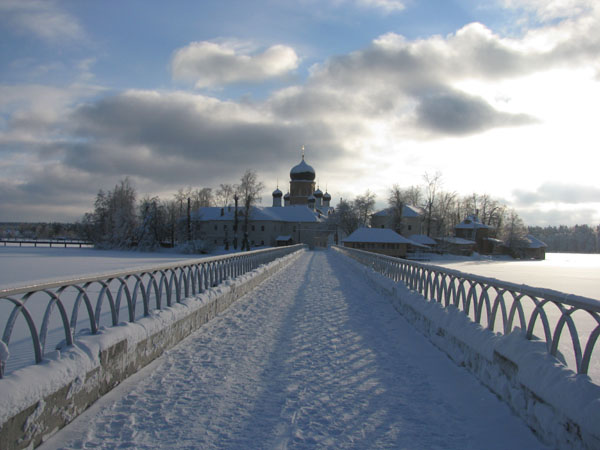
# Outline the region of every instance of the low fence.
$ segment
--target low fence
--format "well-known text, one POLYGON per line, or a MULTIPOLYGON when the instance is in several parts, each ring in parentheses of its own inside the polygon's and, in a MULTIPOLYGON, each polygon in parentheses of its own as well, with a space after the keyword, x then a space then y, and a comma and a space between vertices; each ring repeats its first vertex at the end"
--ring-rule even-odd
POLYGON ((0 379, 4 376, 5 370, 13 370, 27 364, 11 365, 11 361, 22 361, 27 359, 26 352, 32 356, 32 362, 41 363, 47 350, 53 351, 56 343, 63 347, 72 345, 79 331, 83 334, 97 334, 101 326, 115 326, 125 320, 131 322, 150 315, 152 311, 181 302, 184 298, 189 297, 221 284, 224 280, 237 277, 255 269, 259 266, 299 250, 306 246, 296 245, 193 260, 187 260, 180 263, 155 266, 138 270, 124 271, 43 284, 0 290, 0 306, 6 317, 0 343, 0 379), (20 345, 11 345, 11 339, 16 328, 27 328, 27 338, 20 337, 20 345), (24 350, 23 342, 28 344, 24 350))
POLYGON ((0 238, 0 242, 4 247, 9 246, 15 246, 18 244, 19 247, 26 246, 31 246, 38 247, 36 246, 62 247, 66 248, 71 246, 80 248, 85 247, 92 247, 95 245, 90 241, 75 239, 35 239, 37 238, 30 239, 8 238, 0 238))
POLYGON ((600 301, 550 290, 531 287, 464 273, 459 271, 343 247, 335 247, 340 251, 396 282, 402 282, 411 290, 419 293, 428 300, 437 302, 446 307, 451 305, 462 311, 475 322, 492 331, 507 335, 517 327, 525 331, 528 340, 544 339, 548 353, 575 367, 577 374, 588 374, 593 354, 597 359, 599 350, 594 349, 600 333, 600 301), (571 341, 565 342, 565 328, 571 341))

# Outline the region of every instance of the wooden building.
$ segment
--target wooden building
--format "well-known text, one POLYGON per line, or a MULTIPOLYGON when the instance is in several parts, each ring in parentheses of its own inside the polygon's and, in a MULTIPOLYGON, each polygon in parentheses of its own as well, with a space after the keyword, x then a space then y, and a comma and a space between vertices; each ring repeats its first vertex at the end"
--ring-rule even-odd
POLYGON ((342 241, 345 247, 353 248, 395 257, 405 257, 410 246, 420 247, 420 245, 400 235, 391 229, 383 228, 367 228, 363 227, 356 230, 342 241))

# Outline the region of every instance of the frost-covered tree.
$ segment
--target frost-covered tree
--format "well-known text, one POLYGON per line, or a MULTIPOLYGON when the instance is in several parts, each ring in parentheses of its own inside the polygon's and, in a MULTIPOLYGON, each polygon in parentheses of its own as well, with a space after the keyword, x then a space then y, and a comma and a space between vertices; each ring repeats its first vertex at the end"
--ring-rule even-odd
POLYGON ((97 195, 94 206, 94 213, 88 213, 84 216, 83 223, 87 237, 98 247, 117 248, 129 248, 134 244, 137 224, 136 215, 136 191, 127 177, 116 185, 114 190, 106 192, 100 190, 97 195))
POLYGON ((354 204, 354 208, 358 216, 359 225, 365 227, 369 226, 370 222, 370 218, 374 211, 375 203, 375 195, 368 190, 364 194, 356 197, 353 203, 354 204))
POLYGON ((158 197, 150 198, 146 197, 140 202, 139 209, 139 226, 137 232, 137 245, 139 249, 148 250, 159 248, 162 242, 166 241, 168 235, 167 220, 167 212, 165 207, 160 201, 158 197))
POLYGON ((333 214, 330 216, 329 221, 336 226, 346 235, 348 235, 355 231, 360 225, 360 221, 359 214, 353 202, 349 202, 341 199, 333 214))

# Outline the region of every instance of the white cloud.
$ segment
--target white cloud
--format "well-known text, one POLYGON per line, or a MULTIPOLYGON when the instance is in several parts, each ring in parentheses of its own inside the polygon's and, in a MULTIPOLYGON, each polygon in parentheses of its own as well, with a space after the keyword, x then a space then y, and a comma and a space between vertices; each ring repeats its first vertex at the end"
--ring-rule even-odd
POLYGON ((247 45, 243 45, 237 42, 229 42, 219 43, 205 41, 191 43, 175 52, 171 64, 173 79, 186 81, 195 83, 196 88, 213 87, 242 82, 259 82, 276 77, 280 77, 296 69, 299 63, 299 59, 293 48, 282 45, 274 45, 260 53, 250 53, 247 45))
POLYGON ((502 0, 503 7, 517 9, 521 9, 535 13, 541 20, 546 21, 563 18, 579 16, 592 10, 597 6, 597 0, 502 0))
POLYGON ((66 40, 75 40, 82 39, 85 35, 84 31, 79 23, 74 17, 58 8, 54 1, 28 0, 5 0, 0 3, 0 12, 5 21, 19 32, 30 34, 49 42, 58 42, 66 40))
POLYGON ((379 9, 385 13, 390 13, 405 10, 405 2, 398 0, 357 0, 357 5, 364 7, 379 9))

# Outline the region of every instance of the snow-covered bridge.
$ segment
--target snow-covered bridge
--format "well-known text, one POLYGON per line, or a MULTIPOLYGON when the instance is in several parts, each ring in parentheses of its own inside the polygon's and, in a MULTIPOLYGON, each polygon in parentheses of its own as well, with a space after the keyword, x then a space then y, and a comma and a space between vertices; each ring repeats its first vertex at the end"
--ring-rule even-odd
POLYGON ((389 301, 366 283, 364 277, 333 252, 305 252, 297 262, 276 274, 215 319, 114 392, 58 434, 47 448, 97 448, 316 448, 538 448, 542 447, 528 427, 490 392, 463 369, 457 366, 418 333, 398 314, 389 301))
MULTIPOLYGON (((74 421, 45 442, 43 448, 415 448, 545 448, 529 427, 535 428, 549 446, 593 447, 599 442, 595 433, 598 416, 599 387, 555 364, 545 350, 519 336, 502 338, 477 326, 458 310, 448 311, 405 290, 401 306, 398 293, 390 295, 377 275, 335 250, 304 252, 290 256, 280 269, 193 334, 108 393, 74 421), (500 338, 507 353, 484 354, 500 338), (540 373, 541 391, 532 392, 529 388, 540 373), (462 330, 468 346, 449 334, 462 330), (512 354, 527 359, 523 367, 509 358, 512 354), (436 335, 424 336, 426 327, 436 335), (538 393, 548 394, 549 404, 538 393), (519 350, 530 345, 534 352, 519 350), (447 323, 438 320, 441 313, 447 323)), ((41 400, 24 412, 23 432, 29 439, 36 431, 36 420, 51 408, 41 400)), ((77 378, 69 386, 66 399, 85 391, 86 379, 77 378)), ((32 384, 25 368, 22 378, 7 376, 0 383, 17 387, 20 380, 32 384)), ((125 332, 149 326, 143 321, 123 327, 125 332)), ((83 338, 81 348, 94 349, 90 342, 103 335, 83 338)), ((72 414, 72 407, 63 408, 59 415, 72 414)), ((220 266, 221 276, 229 272, 220 266)), ((224 306, 215 307, 210 310, 215 313, 224 306)), ((37 374, 45 367, 31 369, 37 374)))

